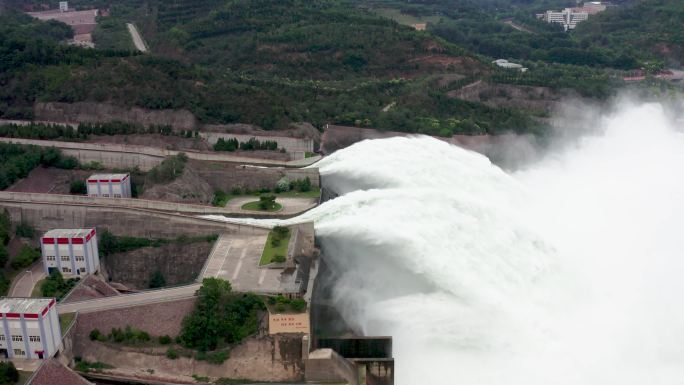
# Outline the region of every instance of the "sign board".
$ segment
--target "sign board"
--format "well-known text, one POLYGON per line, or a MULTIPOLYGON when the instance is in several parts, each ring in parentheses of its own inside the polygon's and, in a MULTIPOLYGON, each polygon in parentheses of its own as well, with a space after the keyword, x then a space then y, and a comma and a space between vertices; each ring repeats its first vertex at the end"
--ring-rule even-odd
POLYGON ((283 314, 269 313, 269 334, 290 333, 310 333, 310 329, 309 314, 305 312, 306 313, 290 314, 283 314))

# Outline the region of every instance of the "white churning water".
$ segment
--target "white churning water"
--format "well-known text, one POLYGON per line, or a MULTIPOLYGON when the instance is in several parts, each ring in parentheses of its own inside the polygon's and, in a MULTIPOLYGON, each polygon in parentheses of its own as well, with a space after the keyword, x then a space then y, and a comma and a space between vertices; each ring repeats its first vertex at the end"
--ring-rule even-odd
POLYGON ((314 220, 318 237, 328 261, 341 275, 334 288, 335 302, 347 321, 370 335, 393 335, 396 366, 395 380, 398 385, 509 385, 590 384, 603 385, 684 384, 684 140, 658 104, 630 105, 596 123, 601 132, 523 171, 507 174, 483 156, 427 137, 383 139, 358 143, 318 162, 325 184, 343 195, 291 221, 314 220))

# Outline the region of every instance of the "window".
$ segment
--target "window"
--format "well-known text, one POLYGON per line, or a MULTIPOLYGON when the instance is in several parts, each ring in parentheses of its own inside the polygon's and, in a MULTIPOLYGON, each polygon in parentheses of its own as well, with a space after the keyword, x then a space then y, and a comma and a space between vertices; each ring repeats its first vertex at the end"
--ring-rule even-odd
POLYGON ((70 259, 69 256, 61 256, 61 261, 64 262, 69 262, 70 259))
POLYGON ((4 334, 0 334, 0 341, 5 341, 5 336, 4 334))
POLYGON ((85 260, 84 256, 75 256, 75 261, 80 262, 84 262, 85 260))
POLYGON ((29 341, 32 342, 41 342, 40 336, 29 336, 29 341))
POLYGON ((63 273, 71 273, 71 269, 67 267, 63 267, 62 270, 63 273))
POLYGON ((14 349, 14 355, 17 356, 24 356, 25 354, 25 352, 21 349, 14 349))
POLYGON ((22 342, 23 340, 23 336, 19 335, 12 335, 12 341, 15 342, 22 342))
POLYGON ((109 197, 109 194, 102 194, 102 197, 109 197))
POLYGON ((81 273, 85 273, 85 268, 83 267, 81 267, 80 270, 81 273))
POLYGON ((113 196, 116 198, 121 198, 121 194, 114 194, 113 196))
POLYGON ((55 258, 57 257, 48 255, 47 257, 46 255, 46 260, 49 261, 54 261, 57 259, 55 258))

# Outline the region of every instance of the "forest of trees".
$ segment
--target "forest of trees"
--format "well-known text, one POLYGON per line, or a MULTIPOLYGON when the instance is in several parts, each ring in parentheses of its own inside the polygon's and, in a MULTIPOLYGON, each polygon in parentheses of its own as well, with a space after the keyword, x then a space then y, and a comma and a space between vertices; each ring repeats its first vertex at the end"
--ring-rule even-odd
POLYGON ((64 24, 40 22, 20 13, 6 12, 0 18, 0 118, 32 118, 35 101, 77 102, 90 101, 155 109, 188 109, 203 123, 251 123, 267 129, 283 129, 296 122, 310 122, 320 128, 328 123, 440 135, 515 132, 544 132, 528 110, 493 107, 447 98, 447 88, 434 86, 441 74, 460 74, 472 80, 566 88, 586 97, 607 98, 619 83, 614 71, 638 68, 667 51, 676 59, 681 52, 679 26, 684 5, 674 0, 643 0, 650 5, 624 5, 592 17, 570 34, 534 18, 534 12, 571 5, 565 0, 423 0, 408 2, 393 0, 276 0, 230 1, 204 0, 140 1, 76 0, 75 7, 111 5, 111 16, 103 21, 95 32, 96 37, 108 28, 114 37, 124 29, 126 21, 136 20, 154 53, 142 55, 130 51, 130 44, 118 44, 115 37, 94 51, 61 44, 73 34, 64 24), (373 7, 394 7, 409 15, 438 17, 441 21, 429 24, 427 32, 419 32, 369 11, 373 7), (495 58, 516 59, 533 70, 524 75, 499 70, 488 63, 495 58), (506 17, 526 26, 531 32, 518 31, 503 22, 506 17))

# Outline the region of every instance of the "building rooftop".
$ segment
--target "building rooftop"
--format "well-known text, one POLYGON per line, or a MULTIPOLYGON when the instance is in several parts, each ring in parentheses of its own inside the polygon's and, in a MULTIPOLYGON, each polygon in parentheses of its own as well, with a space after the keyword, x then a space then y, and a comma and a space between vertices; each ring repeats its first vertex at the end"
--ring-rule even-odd
POLYGON ((52 229, 45 233, 43 237, 52 238, 81 238, 85 237, 91 233, 94 229, 90 228, 88 229, 52 229))
POLYGON ((108 181, 113 179, 117 179, 121 180, 126 178, 130 175, 128 174, 93 174, 87 179, 90 180, 96 180, 94 179, 108 181))
POLYGON ((35 314, 40 313, 55 300, 52 298, 13 298, 5 297, 0 299, 0 313, 18 313, 23 314, 28 313, 35 314))

